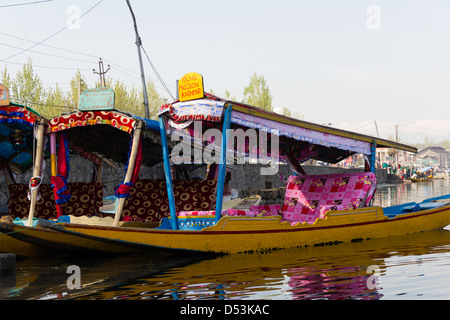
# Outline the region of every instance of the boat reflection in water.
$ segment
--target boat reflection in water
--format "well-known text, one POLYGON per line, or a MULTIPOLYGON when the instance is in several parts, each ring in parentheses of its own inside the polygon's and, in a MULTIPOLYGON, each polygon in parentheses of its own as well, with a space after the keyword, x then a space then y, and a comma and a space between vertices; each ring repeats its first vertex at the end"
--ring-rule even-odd
POLYGON ((359 299, 364 300, 388 298, 403 298, 396 295, 417 291, 414 297, 429 298, 416 284, 413 277, 406 279, 405 274, 411 275, 420 260, 422 279, 428 282, 429 294, 436 294, 430 298, 445 298, 450 296, 441 285, 441 281, 450 280, 450 276, 446 275, 442 278, 432 281, 436 261, 444 259, 450 260, 450 230, 440 230, 406 236, 400 236, 349 243, 272 251, 264 254, 233 254, 169 270, 156 275, 132 280, 128 283, 111 287, 98 293, 86 295, 81 299, 161 299, 165 300, 232 299, 253 299, 284 300, 309 299, 359 299))
MULTIPOLYGON (((450 281, 450 275, 442 269, 442 265, 450 263, 450 231, 446 229, 416 234, 346 243, 279 250, 255 254, 233 254, 206 260, 183 267, 174 268, 150 277, 135 279, 126 284, 111 287, 107 290, 86 296, 82 299, 178 299, 182 300, 211 299, 267 299, 271 300, 326 299, 334 300, 341 299, 446 299, 450 298, 450 292, 441 284, 450 281)), ((409 201, 420 201, 431 196, 438 196, 450 192, 450 184, 443 180, 436 180, 427 184, 415 185, 408 184, 380 185, 375 201, 383 205, 393 205, 409 201)))
MULTIPOLYGON (((102 258, 79 260, 72 258, 18 261, 15 273, 0 285, 0 299, 131 299, 172 300, 224 299, 229 300, 265 299, 270 300, 323 299, 335 300, 342 299, 450 299, 450 292, 445 284, 450 282, 448 267, 450 263, 450 231, 446 229, 416 234, 344 243, 269 251, 264 253, 253 253, 231 254, 215 258, 199 257, 195 259, 159 257, 148 255, 133 255, 114 258, 102 258), (78 265, 81 270, 81 289, 68 291, 66 284, 67 277, 66 268, 70 265, 78 265)), ((432 182, 414 185, 379 185, 377 201, 384 206, 410 201, 420 201, 431 196, 449 193, 449 183, 443 180, 436 180, 432 182)))

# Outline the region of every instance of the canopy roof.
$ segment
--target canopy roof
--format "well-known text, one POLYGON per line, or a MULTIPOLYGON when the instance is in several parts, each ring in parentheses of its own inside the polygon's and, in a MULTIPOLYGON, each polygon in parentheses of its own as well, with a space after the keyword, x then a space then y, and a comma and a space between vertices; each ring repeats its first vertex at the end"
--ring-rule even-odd
POLYGON ((26 106, 12 103, 5 106, 0 106, 0 170, 7 164, 11 170, 17 174, 21 174, 33 166, 33 148, 34 144, 33 129, 36 124, 43 118, 45 123, 47 120, 41 116, 34 110, 26 106))
POLYGON ((425 172, 429 171, 433 169, 431 166, 427 166, 423 168, 422 168, 416 171, 421 172, 425 172))
POLYGON ((182 102, 176 101, 161 107, 159 114, 167 117, 172 127, 186 127, 190 125, 189 121, 196 120, 203 120, 220 129, 224 110, 227 104, 232 106, 231 118, 231 128, 248 128, 260 130, 280 136, 280 155, 286 155, 288 146, 296 145, 298 150, 313 146, 315 152, 308 158, 334 163, 338 162, 353 154, 359 153, 370 155, 372 145, 379 147, 387 147, 417 153, 417 148, 387 140, 316 124, 300 120, 264 110, 256 107, 237 102, 219 98, 210 94, 206 94, 204 99, 182 102))
POLYGON ((53 118, 49 122, 49 133, 66 132, 68 137, 69 147, 73 150, 100 155, 117 163, 126 163, 128 159, 128 153, 130 149, 130 144, 132 140, 132 133, 138 121, 143 124, 141 136, 142 138, 143 165, 151 166, 161 161, 162 157, 162 151, 160 143, 159 126, 158 121, 143 118, 116 110, 108 111, 82 111, 66 114, 53 118))

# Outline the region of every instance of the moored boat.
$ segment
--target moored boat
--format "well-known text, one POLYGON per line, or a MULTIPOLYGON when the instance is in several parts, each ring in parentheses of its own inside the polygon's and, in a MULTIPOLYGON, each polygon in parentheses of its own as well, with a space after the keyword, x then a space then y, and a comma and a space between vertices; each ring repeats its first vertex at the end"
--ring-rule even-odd
POLYGON ((427 166, 416 171, 418 172, 414 173, 410 179, 413 182, 426 182, 434 180, 433 169, 431 166, 427 166))
MULTIPOLYGON (((0 84, 0 170, 3 174, 4 184, 2 183, 2 193, 8 197, 7 207, 2 208, 0 215, 0 222, 12 222, 10 217, 15 218, 15 223, 22 224, 37 224, 37 219, 28 221, 27 216, 34 213, 38 196, 38 189, 42 179, 42 162, 44 154, 44 147, 45 131, 48 124, 48 120, 30 107, 11 102, 8 88, 0 84), (27 204, 18 206, 11 200, 18 189, 23 189, 22 201, 27 204), (31 167, 33 172, 28 184, 19 184, 16 177, 25 175, 31 167)), ((10 252, 22 256, 33 256, 50 253, 35 245, 17 240, 0 232, 0 252, 10 252)))
POLYGON ((169 216, 163 217, 157 227, 91 226, 73 223, 56 223, 40 220, 39 224, 56 231, 98 241, 113 242, 124 246, 134 247, 221 253, 229 253, 295 247, 322 243, 348 241, 355 239, 377 238, 440 229, 450 223, 450 196, 428 199, 421 203, 412 203, 386 208, 371 206, 371 201, 376 190, 375 153, 377 147, 389 147, 411 152, 418 152, 415 148, 395 142, 311 123, 287 117, 236 102, 222 99, 203 92, 203 80, 200 74, 190 74, 180 80, 180 100, 161 107, 159 120, 165 177, 165 185, 159 192, 168 198, 169 216), (261 174, 277 174, 277 163, 284 162, 290 164, 293 174, 287 179, 284 203, 277 205, 253 205, 246 209, 223 208, 223 197, 227 178, 226 167, 227 163, 252 157, 271 165, 261 174), (200 152, 200 160, 207 158, 218 165, 217 186, 212 192, 215 205, 203 210, 180 210, 177 206, 182 197, 174 193, 173 170, 176 164, 198 160, 196 151, 200 152), (337 163, 354 154, 362 154, 367 161, 363 172, 316 176, 307 176, 300 165, 303 161, 311 159, 332 163, 337 163), (169 152, 167 133, 171 137, 178 135, 184 139, 169 152), (195 88, 199 90, 185 92, 182 88, 195 88))
MULTIPOLYGON (((41 160, 33 161, 35 174, 39 173, 39 181, 33 189, 32 201, 27 200, 28 185, 17 185, 12 189, 9 200, 11 209, 0 223, 0 234, 3 239, 0 243, 1 250, 26 256, 38 254, 41 248, 67 253, 85 253, 89 252, 120 253, 134 251, 115 244, 101 243, 57 232, 37 225, 37 219, 44 219, 54 221, 84 221, 81 223, 106 225, 133 224, 133 222, 119 221, 114 222, 115 209, 123 211, 124 199, 115 201, 123 206, 114 206, 113 212, 102 212, 103 200, 102 168, 104 163, 114 164, 119 163, 127 164, 127 174, 118 195, 132 185, 134 162, 138 161, 151 165, 160 162, 161 152, 159 145, 159 128, 157 122, 121 112, 114 108, 113 92, 104 87, 96 90, 89 90, 84 93, 92 98, 96 95, 101 96, 97 101, 104 99, 106 90, 109 98, 104 102, 113 105, 107 110, 91 110, 93 105, 80 105, 82 110, 53 118, 45 123, 50 124, 48 134, 50 142, 51 172, 51 184, 42 184, 41 160), (88 161, 96 173, 90 182, 68 182, 71 154, 77 154, 88 161), (134 152, 134 157, 129 157, 130 151, 134 152)), ((43 138, 44 130, 41 130, 41 137, 37 142, 36 156, 43 156, 43 138)))

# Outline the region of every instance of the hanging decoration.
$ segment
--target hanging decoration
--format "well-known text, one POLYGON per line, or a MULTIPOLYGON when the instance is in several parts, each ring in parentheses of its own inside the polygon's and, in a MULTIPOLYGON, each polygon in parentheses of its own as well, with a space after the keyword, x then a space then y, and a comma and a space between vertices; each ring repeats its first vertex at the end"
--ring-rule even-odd
MULTIPOLYGON (((139 141, 136 157, 135 163, 133 171, 130 182, 127 183, 123 182, 116 188, 115 193, 116 197, 121 198, 128 198, 131 188, 135 183, 139 175, 140 170, 142 162, 142 138, 140 138, 139 141)), ((128 168, 131 151, 132 147, 133 139, 133 137, 130 142, 130 148, 128 154, 128 160, 125 167, 125 172, 127 172, 128 168)))
POLYGON ((68 142, 65 134, 62 134, 60 140, 58 155, 58 164, 57 168, 58 174, 51 177, 51 181, 52 187, 56 189, 55 196, 55 200, 57 204, 65 203, 69 201, 71 197, 70 193, 69 195, 67 180, 69 175, 70 170, 69 161, 69 153, 68 142))

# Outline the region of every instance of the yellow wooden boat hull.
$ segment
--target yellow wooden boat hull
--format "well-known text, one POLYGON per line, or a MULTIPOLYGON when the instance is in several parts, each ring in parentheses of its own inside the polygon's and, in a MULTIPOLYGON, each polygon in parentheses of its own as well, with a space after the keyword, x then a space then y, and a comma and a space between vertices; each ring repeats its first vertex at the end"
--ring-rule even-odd
POLYGON ((424 179, 411 178, 411 180, 410 178, 411 182, 426 182, 431 181, 434 179, 432 178, 422 178, 424 179))
POLYGON ((43 248, 33 244, 16 239, 6 234, 0 233, 0 252, 7 253, 14 253, 17 257, 22 258, 29 257, 34 258, 54 254, 54 252, 43 248))
POLYGON ((0 251, 5 252, 13 253, 20 256, 29 257, 34 257, 56 252, 71 253, 102 253, 119 254, 128 253, 139 249, 126 248, 120 245, 112 244, 106 241, 100 242, 56 231, 38 226, 34 227, 28 227, 20 225, 7 223, 0 223, 0 251))
POLYGON ((149 228, 112 227, 94 226, 66 223, 53 224, 52 228, 59 231, 85 238, 100 241, 110 241, 127 246, 138 246, 150 248, 158 248, 220 253, 231 253, 253 251, 261 251, 282 248, 288 248, 325 243, 342 242, 358 239, 379 238, 441 229, 450 224, 450 205, 446 205, 437 208, 399 215, 394 218, 389 218, 384 215, 382 207, 373 207, 347 211, 329 211, 324 219, 320 219, 311 225, 306 223, 293 225, 281 221, 281 216, 255 217, 230 216, 221 218, 217 224, 199 231, 168 230, 149 228))

